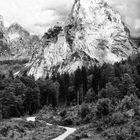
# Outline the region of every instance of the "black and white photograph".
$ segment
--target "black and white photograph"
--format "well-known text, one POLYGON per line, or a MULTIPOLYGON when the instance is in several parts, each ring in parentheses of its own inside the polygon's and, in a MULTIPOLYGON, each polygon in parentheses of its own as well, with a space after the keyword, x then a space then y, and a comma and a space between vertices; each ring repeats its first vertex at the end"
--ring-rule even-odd
POLYGON ((140 0, 0 0, 0 140, 140 140, 140 0))

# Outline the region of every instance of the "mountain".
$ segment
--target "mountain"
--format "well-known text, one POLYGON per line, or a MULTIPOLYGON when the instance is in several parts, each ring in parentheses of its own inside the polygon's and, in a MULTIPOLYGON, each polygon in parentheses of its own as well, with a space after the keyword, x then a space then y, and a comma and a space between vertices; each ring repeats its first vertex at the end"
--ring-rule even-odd
POLYGON ((132 45, 129 39, 129 31, 125 26, 121 19, 121 16, 104 2, 103 0, 76 0, 76 1, 72 9, 72 11, 67 21, 68 31, 71 31, 70 36, 73 36, 74 38, 72 42, 73 49, 81 49, 83 50, 93 58, 107 62, 115 62, 125 58, 132 53, 133 50, 132 45), (74 26, 71 28, 69 28, 69 24, 70 25, 74 26))
POLYGON ((1 61, 8 60, 19 60, 26 59, 30 60, 35 49, 36 51, 39 46, 40 46, 40 40, 38 36, 34 35, 29 35, 31 34, 22 27, 22 26, 17 23, 14 23, 8 27, 9 28, 4 27, 4 20, 2 16, 0 16, 0 57, 1 61))
POLYGON ((130 34, 129 30, 125 25, 122 20, 120 14, 111 8, 107 3, 102 0, 76 0, 69 15, 64 25, 60 26, 56 26, 53 28, 49 29, 47 33, 42 37, 42 48, 30 62, 30 67, 28 73, 29 75, 33 75, 36 79, 41 78, 45 78, 48 72, 50 75, 53 71, 62 73, 65 72, 73 72, 79 67, 85 66, 88 67, 98 64, 100 65, 104 63, 104 62, 108 63, 112 63, 120 61, 123 59, 127 59, 128 56, 136 53, 136 49, 134 43, 130 39, 130 34))
POLYGON ((10 51, 10 49, 8 45, 8 40, 7 40, 5 32, 6 28, 4 26, 4 20, 2 16, 0 14, 0 55, 1 61, 4 57, 5 58, 9 57, 10 51))

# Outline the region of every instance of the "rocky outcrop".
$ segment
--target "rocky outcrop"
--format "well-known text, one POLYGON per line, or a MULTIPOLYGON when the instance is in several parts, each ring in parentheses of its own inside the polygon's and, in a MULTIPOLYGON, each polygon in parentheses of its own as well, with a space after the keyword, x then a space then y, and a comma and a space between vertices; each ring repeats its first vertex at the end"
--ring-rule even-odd
POLYGON ((95 58, 101 62, 99 63, 106 62, 114 62, 119 61, 123 59, 126 59, 133 51, 133 47, 129 39, 129 34, 128 30, 122 21, 121 16, 115 11, 110 7, 109 7, 107 3, 102 0, 76 0, 76 1, 72 9, 72 11, 66 23, 66 27, 71 25, 72 26, 66 30, 70 31, 71 32, 65 36, 69 35, 72 36, 72 50, 75 50, 80 49, 87 53, 91 58, 95 58))
POLYGON ((42 39, 42 47, 38 53, 38 54, 35 55, 30 63, 31 67, 28 74, 30 75, 34 75, 36 79, 41 78, 39 77, 45 78, 47 74, 47 73, 51 73, 56 68, 58 64, 58 68, 64 60, 66 58, 70 51, 69 46, 68 48, 66 40, 65 35, 63 30, 62 30, 57 33, 58 32, 53 32, 53 30, 55 30, 56 27, 53 28, 52 31, 51 35, 50 33, 45 34, 42 39))
POLYGON ((82 67, 83 65, 87 67, 93 66, 94 64, 113 63, 119 61, 123 59, 127 59, 128 56, 136 52, 135 47, 129 38, 130 34, 128 29, 123 22, 119 13, 112 9, 107 3, 102 0, 75 0, 72 10, 68 18, 62 27, 56 26, 52 29, 51 29, 43 36, 42 41, 42 47, 40 50, 30 62, 30 69, 28 73, 30 75, 34 75, 36 79, 43 78, 49 73, 51 74, 54 70, 61 73, 64 72, 74 72, 78 67, 82 67))

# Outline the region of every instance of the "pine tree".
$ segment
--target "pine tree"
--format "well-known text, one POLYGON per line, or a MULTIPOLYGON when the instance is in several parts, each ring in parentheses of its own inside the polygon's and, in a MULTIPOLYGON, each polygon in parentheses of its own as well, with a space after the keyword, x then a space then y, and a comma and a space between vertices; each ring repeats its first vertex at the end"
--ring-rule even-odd
POLYGON ((57 79, 60 85, 59 92, 60 92, 59 99, 60 103, 63 104, 65 103, 65 96, 66 98, 65 94, 65 90, 64 86, 65 88, 64 75, 59 76, 61 75, 57 76, 57 79))
POLYGON ((54 83, 57 79, 57 77, 55 71, 53 69, 51 78, 54 83))
POLYGON ((135 85, 134 82, 134 81, 130 75, 126 73, 125 75, 124 73, 124 77, 123 75, 122 80, 119 86, 121 88, 119 88, 122 94, 122 97, 127 96, 125 95, 137 94, 138 90, 135 85))
POLYGON ((100 82, 101 75, 100 71, 100 68, 95 65, 94 67, 93 74, 92 84, 93 90, 94 90, 96 95, 98 95, 99 88, 100 84, 99 86, 100 82))
POLYGON ((82 80, 81 71, 79 67, 78 68, 75 72, 74 84, 76 93, 77 95, 77 105, 81 104, 80 103, 80 89, 82 82, 82 80))
POLYGON ((121 73, 119 68, 119 64, 117 62, 115 65, 114 63, 114 67, 115 77, 116 77, 120 78, 121 77, 121 73))
POLYGON ((2 104, 0 99, 0 121, 1 121, 3 117, 2 114, 2 104))
POLYGON ((140 64, 138 64, 136 68, 137 70, 137 72, 140 76, 140 64))
POLYGON ((83 89, 82 102, 84 101, 84 98, 86 94, 87 90, 87 74, 85 66, 84 68, 83 66, 81 71, 82 79, 82 83, 83 89))
POLYGON ((68 99, 67 93, 68 95, 68 90, 70 82, 70 78, 68 73, 64 73, 64 82, 65 86, 64 84, 65 96, 65 101, 67 105, 67 99, 68 101, 67 97, 68 99))

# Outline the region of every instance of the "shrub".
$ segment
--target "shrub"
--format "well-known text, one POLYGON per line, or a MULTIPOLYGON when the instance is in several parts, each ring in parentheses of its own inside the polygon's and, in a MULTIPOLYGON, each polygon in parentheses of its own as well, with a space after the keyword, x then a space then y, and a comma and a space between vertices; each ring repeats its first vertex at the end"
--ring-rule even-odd
POLYGON ((137 119, 140 119, 140 107, 138 107, 134 109, 135 115, 136 118, 137 116, 137 119))
POLYGON ((137 97, 137 96, 132 95, 130 96, 125 96, 123 100, 122 98, 122 100, 119 105, 118 104, 117 110, 126 111, 133 109, 135 109, 139 107, 140 103, 138 98, 137 97))
POLYGON ((60 116, 63 118, 66 117, 67 111, 66 110, 62 110, 64 111, 60 112, 60 116))
POLYGON ((130 124, 129 131, 131 135, 131 136, 136 137, 140 137, 140 127, 136 126, 133 124, 131 126, 130 124))
POLYGON ((6 126, 2 128, 1 127, 0 133, 2 136, 6 137, 10 128, 11 127, 6 126))
POLYGON ((107 116, 111 111, 111 101, 107 98, 103 98, 105 99, 99 99, 96 105, 95 113, 97 118, 102 118, 103 116, 107 116))
POLYGON ((20 120, 19 125, 24 127, 25 128, 29 129, 30 130, 34 128, 35 128, 35 123, 30 121, 29 122, 25 121, 21 121, 20 120))
POLYGON ((107 90, 103 88, 99 93, 98 96, 100 98, 107 98, 106 91, 107 90))
POLYGON ((90 109, 89 109, 88 105, 84 104, 83 103, 81 107, 80 114, 81 118, 83 119, 90 113, 90 109))
POLYGON ((135 123, 134 122, 130 122, 124 125, 118 126, 116 127, 112 127, 108 129, 104 130, 104 133, 103 131, 102 135, 107 138, 113 140, 111 139, 116 140, 139 140, 140 138, 140 132, 139 121, 135 123))
POLYGON ((111 121, 112 125, 120 125, 126 123, 124 122, 128 122, 127 121, 123 113, 119 112, 116 112, 112 114, 111 121))
POLYGON ((120 139, 124 140, 128 139, 126 140, 138 140, 140 137, 140 128, 136 126, 135 127, 132 123, 131 125, 129 125, 126 127, 120 127, 119 132, 118 130, 115 134, 117 140, 121 140, 120 139))
POLYGON ((90 123, 93 117, 94 116, 90 113, 86 115, 86 116, 82 121, 82 123, 86 124, 90 123))
POLYGON ((69 126, 73 124, 73 123, 72 119, 68 117, 68 118, 63 119, 61 123, 61 124, 65 126, 69 126))
POLYGON ((94 91, 93 88, 90 88, 87 92, 85 97, 85 101, 86 103, 90 103, 94 101, 96 96, 94 91))
POLYGON ((100 99, 103 98, 108 98, 113 101, 111 102, 115 104, 116 104, 116 103, 120 97, 121 94, 119 89, 116 87, 111 84, 113 83, 108 82, 110 83, 107 83, 105 88, 103 88, 99 91, 98 96, 100 99))

